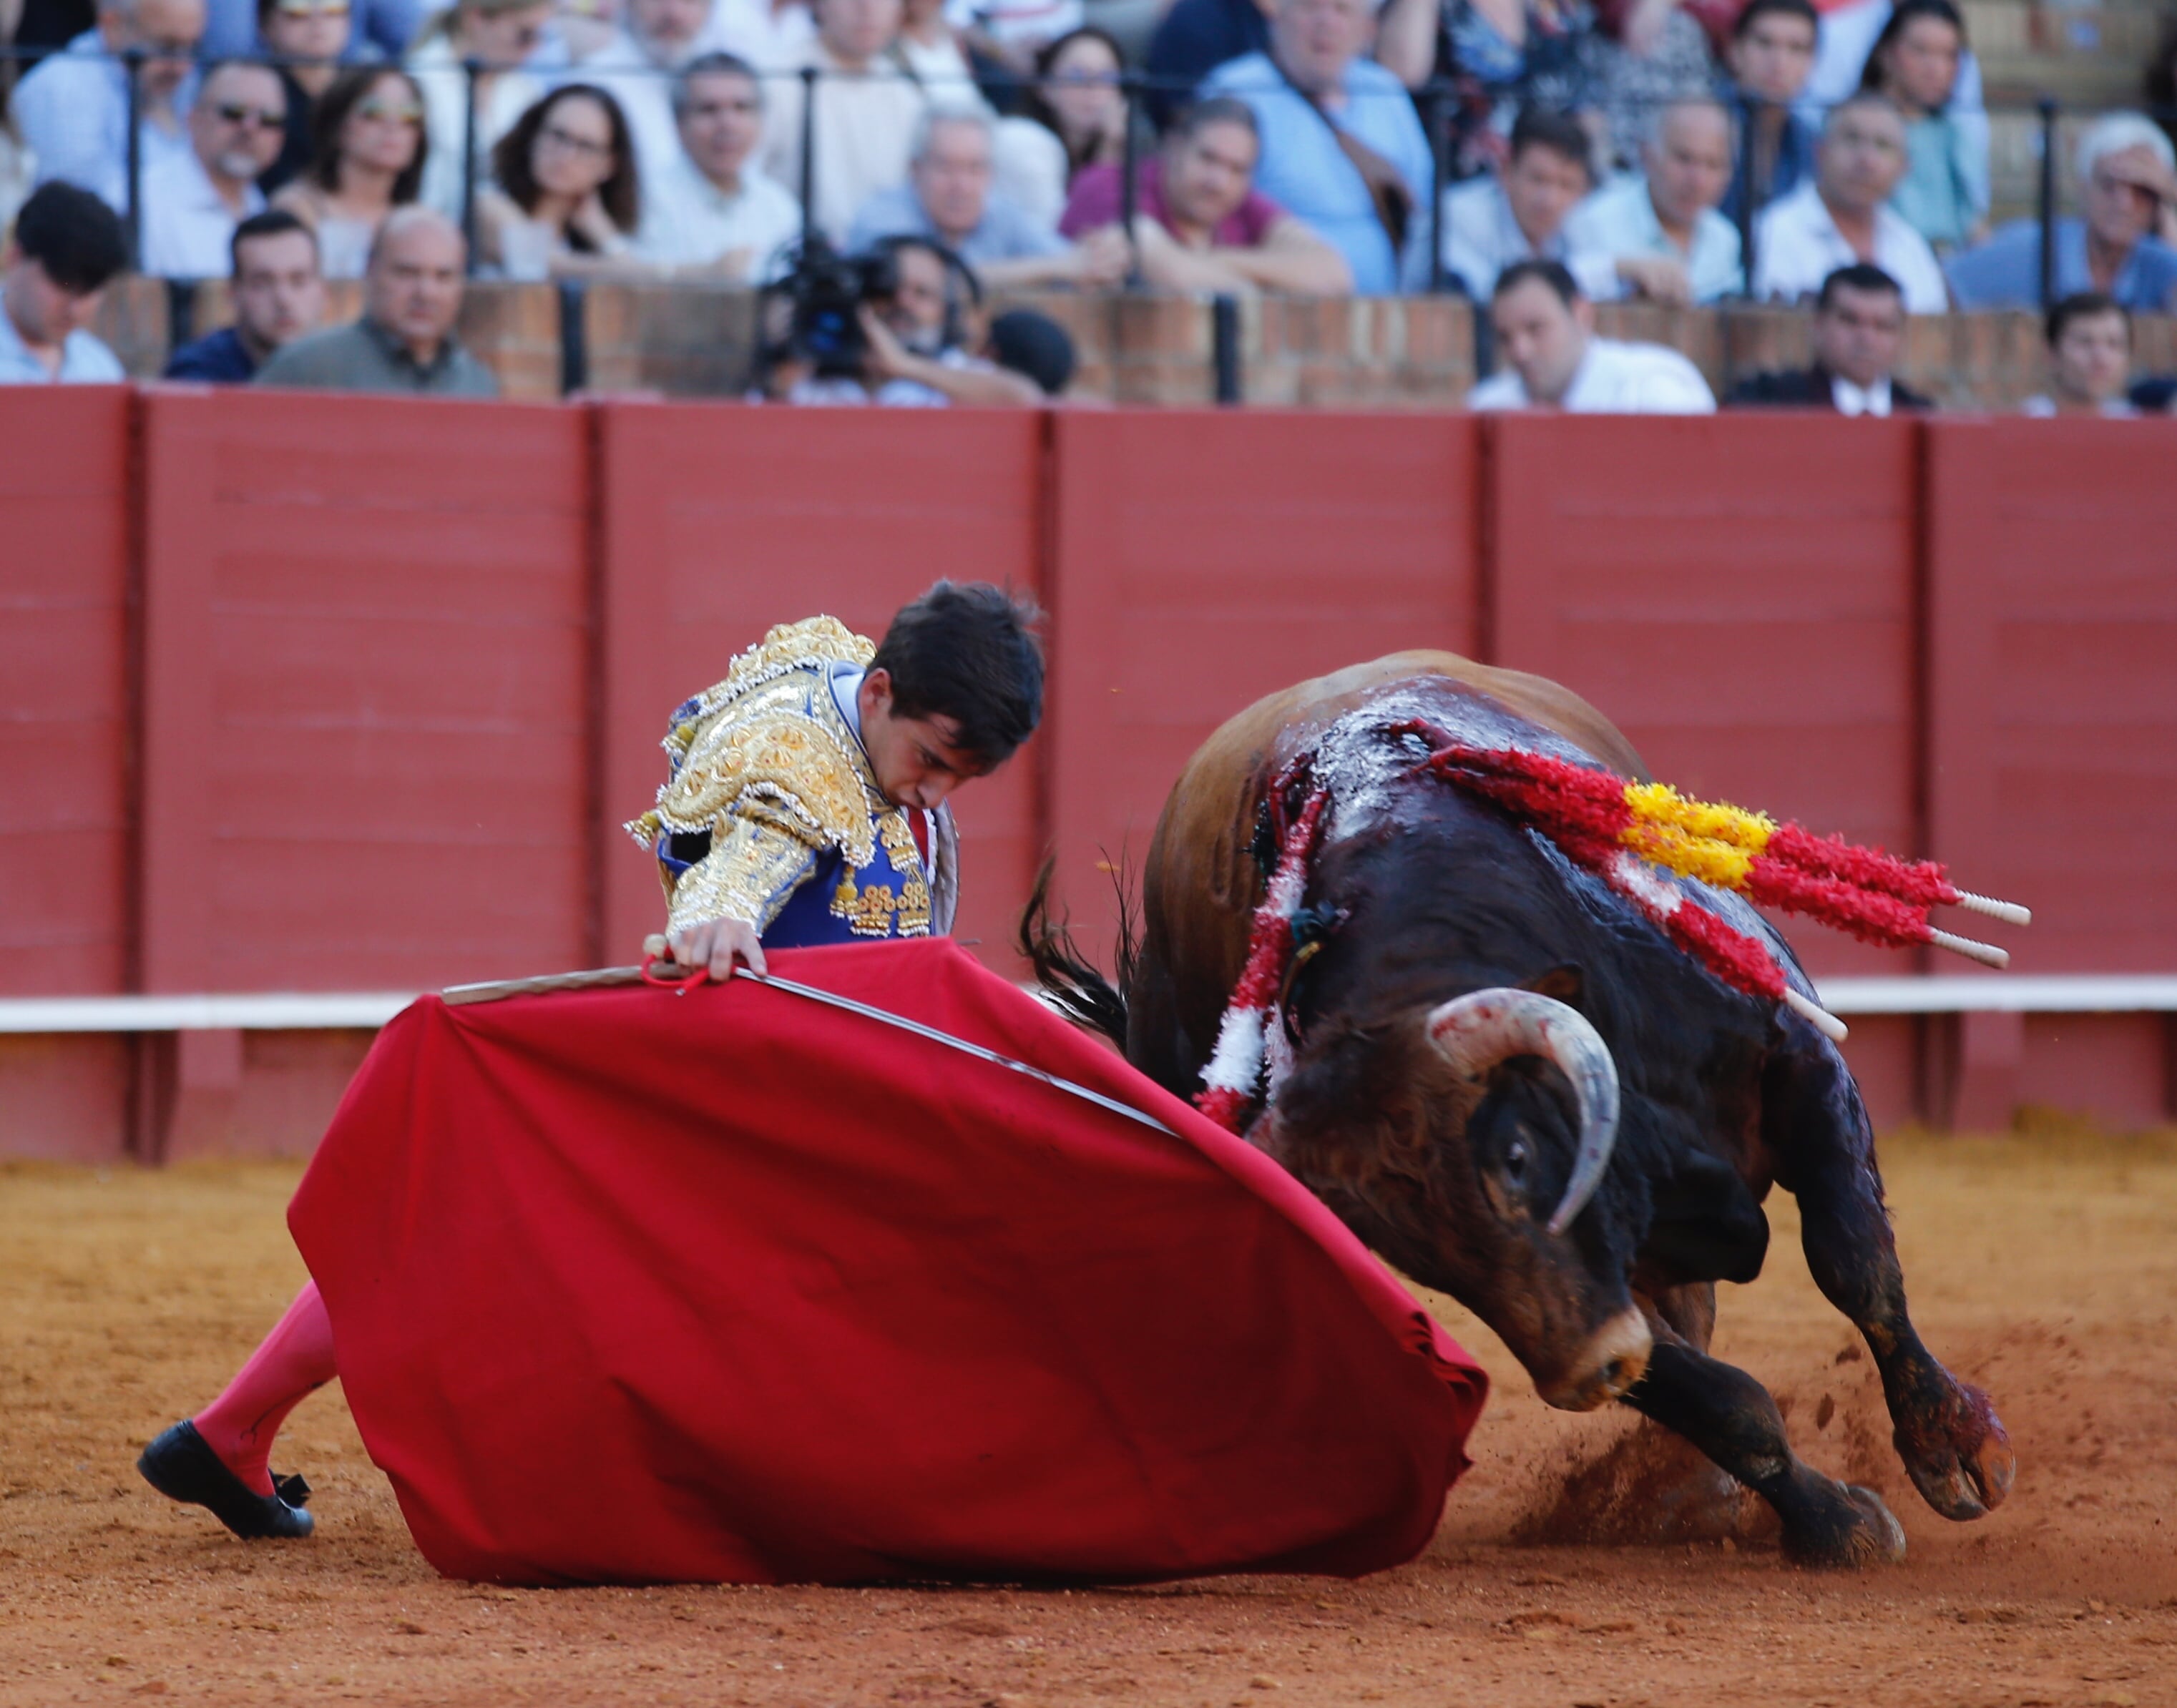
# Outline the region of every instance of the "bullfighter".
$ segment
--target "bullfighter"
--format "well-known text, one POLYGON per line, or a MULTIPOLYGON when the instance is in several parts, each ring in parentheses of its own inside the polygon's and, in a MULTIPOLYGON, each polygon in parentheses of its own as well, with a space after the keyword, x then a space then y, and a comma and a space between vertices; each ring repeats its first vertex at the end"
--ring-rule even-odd
MULTIPOLYGON (((675 710, 665 742, 670 772, 655 807, 626 828, 657 860, 668 909, 663 944, 680 969, 727 978, 737 963, 763 973, 766 949, 946 933, 958 896, 958 838, 947 799, 959 784, 991 772, 1034 732, 1042 713, 1043 665, 1029 609, 990 585, 939 583, 896 615, 879 645, 823 615, 775 628, 734 661, 724 680, 675 710)), ((338 1374, 330 1321, 314 1282, 308 1283, 217 1400, 152 1440, 138 1461, 145 1479, 171 1499, 205 1506, 240 1537, 300 1537, 313 1531, 304 1480, 269 1472, 274 1435, 297 1403, 338 1374)))

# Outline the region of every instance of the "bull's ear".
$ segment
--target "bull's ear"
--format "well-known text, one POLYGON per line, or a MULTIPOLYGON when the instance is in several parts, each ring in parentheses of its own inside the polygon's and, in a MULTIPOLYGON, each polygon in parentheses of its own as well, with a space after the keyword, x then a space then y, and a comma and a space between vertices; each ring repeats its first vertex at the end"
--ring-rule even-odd
POLYGON ((1521 982, 1520 987, 1552 998, 1576 1009, 1584 1009, 1585 976, 1583 969, 1575 964, 1566 963, 1559 965, 1521 982))

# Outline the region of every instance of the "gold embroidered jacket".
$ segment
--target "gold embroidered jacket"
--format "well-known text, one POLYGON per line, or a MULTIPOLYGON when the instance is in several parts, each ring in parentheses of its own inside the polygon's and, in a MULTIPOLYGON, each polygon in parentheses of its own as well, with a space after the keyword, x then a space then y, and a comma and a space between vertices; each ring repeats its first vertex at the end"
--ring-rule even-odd
POLYGON ((957 898, 957 835, 947 808, 931 814, 931 875, 926 875, 906 813, 884 799, 858 737, 832 692, 835 671, 866 669, 876 648, 832 617, 821 616, 774 628, 734 662, 724 681, 680 706, 664 742, 671 772, 654 808, 625 827, 638 843, 657 851, 673 929, 728 917, 751 924, 772 946, 949 932, 957 898))

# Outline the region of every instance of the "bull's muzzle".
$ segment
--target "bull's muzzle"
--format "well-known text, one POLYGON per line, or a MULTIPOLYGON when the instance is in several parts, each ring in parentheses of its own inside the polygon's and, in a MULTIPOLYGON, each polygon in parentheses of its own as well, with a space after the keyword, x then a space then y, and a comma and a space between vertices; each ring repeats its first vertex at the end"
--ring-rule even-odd
POLYGON ((1538 1384, 1538 1392, 1547 1404, 1558 1409, 1579 1412, 1590 1411, 1622 1396, 1640 1379, 1654 1344, 1649 1326, 1637 1308, 1629 1307, 1601 1325, 1566 1364, 1564 1375, 1546 1385, 1538 1384))

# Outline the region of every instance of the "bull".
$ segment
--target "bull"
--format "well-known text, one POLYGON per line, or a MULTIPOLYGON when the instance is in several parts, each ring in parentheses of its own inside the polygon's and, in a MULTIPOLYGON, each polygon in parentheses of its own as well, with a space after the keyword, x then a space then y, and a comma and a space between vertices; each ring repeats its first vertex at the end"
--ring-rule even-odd
MULTIPOLYGON (((1774 1400, 1752 1376, 1709 1355, 1718 1281, 1751 1281, 1767 1253, 1766 1194, 1780 1185, 1798 1201, 1806 1259, 1821 1291, 1863 1335, 1880 1371, 1900 1459, 1925 1500, 1951 1520, 1978 1519, 2005 1499, 2015 1467, 2008 1438, 1986 1394, 1955 1377, 1925 1347, 1910 1318, 1866 1111, 1837 1047, 1798 1013, 1731 988, 1680 951, 1637 908, 1491 802, 1420 771, 1411 729, 1421 724, 1477 748, 1526 748, 1648 779, 1638 753, 1599 712, 1554 683, 1434 652, 1405 652, 1303 683, 1258 702, 1222 726, 1188 763, 1158 821, 1143 875, 1140 943, 1124 944, 1118 989, 1080 957, 1050 912, 1047 874, 1023 922, 1023 943, 1047 993, 1119 1043, 1133 1065, 1181 1096, 1201 1087, 1265 881, 1258 832, 1277 779, 1303 760, 1329 801, 1299 918, 1307 938, 1278 1003, 1274 1086, 1246 1135, 1318 1195, 1362 1241, 1416 1281, 1457 1298, 1498 1333, 1552 1406, 1580 1412, 1618 1401, 1684 1438, 1774 1509, 1787 1554, 1810 1565, 1859 1565, 1903 1556, 1904 1531, 1877 1493, 1825 1477, 1794 1455, 1774 1400)), ((1812 994, 1788 949, 1737 896, 1704 892, 1715 912, 1772 944, 1796 988, 1812 994)))

